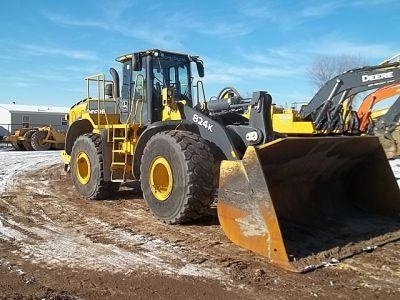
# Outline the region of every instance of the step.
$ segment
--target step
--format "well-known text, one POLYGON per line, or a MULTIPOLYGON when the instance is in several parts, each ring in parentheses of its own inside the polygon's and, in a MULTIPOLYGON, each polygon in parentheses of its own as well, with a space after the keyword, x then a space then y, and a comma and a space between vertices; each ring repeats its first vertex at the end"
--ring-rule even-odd
POLYGON ((128 164, 124 162, 123 162, 114 162, 110 165, 113 166, 124 166, 128 164))
POLYGON ((111 182, 123 183, 127 180, 120 179, 111 179, 111 182))
POLYGON ((113 149, 112 152, 115 153, 126 153, 126 151, 122 150, 113 149))
POLYGON ((128 140, 124 137, 113 137, 113 139, 114 141, 119 140, 125 140, 123 141, 128 140))

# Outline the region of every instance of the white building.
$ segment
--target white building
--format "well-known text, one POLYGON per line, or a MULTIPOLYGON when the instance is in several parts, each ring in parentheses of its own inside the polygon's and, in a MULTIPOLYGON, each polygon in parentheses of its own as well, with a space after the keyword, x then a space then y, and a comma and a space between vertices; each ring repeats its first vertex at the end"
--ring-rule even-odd
POLYGON ((10 104, 0 104, 0 137, 8 135, 14 132, 16 129, 24 127, 24 128, 35 127, 46 125, 53 125, 57 130, 66 131, 68 126, 64 116, 68 113, 69 107, 41 106, 10 104))

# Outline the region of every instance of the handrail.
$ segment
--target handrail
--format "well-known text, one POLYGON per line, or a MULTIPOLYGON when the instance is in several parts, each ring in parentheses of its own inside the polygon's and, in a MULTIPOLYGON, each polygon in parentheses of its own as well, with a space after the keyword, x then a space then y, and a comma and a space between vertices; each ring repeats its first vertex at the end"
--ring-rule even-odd
POLYGON ((139 126, 142 126, 142 119, 143 105, 144 105, 143 101, 145 90, 144 83, 145 85, 145 80, 143 75, 139 73, 139 74, 136 75, 134 83, 133 94, 132 101, 135 103, 131 103, 131 110, 126 122, 129 122, 133 110, 133 125, 135 125, 136 121, 136 115, 138 111, 138 106, 140 101, 142 103, 140 111, 139 126), (140 79, 142 88, 142 95, 141 99, 136 99, 136 96, 139 79, 140 79))
POLYGON ((382 65, 387 64, 393 62, 400 62, 400 53, 397 54, 381 62, 379 65, 382 65))
MULTIPOLYGON (((104 113, 106 124, 107 125, 109 125, 108 117, 107 113, 106 104, 106 102, 111 102, 110 101, 105 99, 105 85, 109 83, 114 83, 110 80, 105 80, 105 75, 102 73, 97 73, 99 74, 92 75, 85 78, 85 80, 87 84, 87 100, 88 98, 90 102, 91 101, 90 88, 92 82, 95 82, 97 91, 97 95, 96 99, 97 105, 97 124, 99 125, 103 125, 101 124, 100 111, 101 105, 100 105, 102 102, 104 109, 104 113)), ((115 100, 111 100, 114 102, 115 102, 115 100)))
POLYGON ((201 88, 203 96, 203 100, 206 101, 206 97, 205 93, 204 86, 203 82, 200 80, 199 79, 196 83, 196 85, 194 87, 196 88, 197 102, 198 104, 200 101, 200 93, 199 91, 201 85, 201 88))

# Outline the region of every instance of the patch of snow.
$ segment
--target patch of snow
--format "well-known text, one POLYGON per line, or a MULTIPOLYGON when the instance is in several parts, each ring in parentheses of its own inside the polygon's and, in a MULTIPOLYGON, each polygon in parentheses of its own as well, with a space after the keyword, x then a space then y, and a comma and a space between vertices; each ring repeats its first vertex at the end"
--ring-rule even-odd
POLYGON ((10 144, 6 143, 0 143, 0 151, 9 151, 13 150, 13 149, 10 144))
POLYGON ((397 159, 388 161, 390 164, 394 174, 397 180, 397 182, 400 188, 400 158, 397 159))
POLYGON ((4 193, 7 187, 13 184, 14 179, 18 178, 18 175, 26 171, 29 171, 53 165, 61 162, 60 151, 8 151, 3 148, 0 151, 0 194, 4 193))
POLYGON ((173 244, 144 235, 132 233, 118 228, 114 229, 106 223, 101 222, 91 222, 102 228, 93 228, 99 235, 110 239, 110 243, 95 242, 84 232, 91 228, 84 227, 77 232, 70 229, 47 223, 39 227, 33 226, 29 227, 12 221, 9 223, 30 234, 23 239, 17 239, 15 235, 18 231, 9 232, 9 228, 4 226, 0 227, 3 231, 7 233, 7 237, 14 239, 19 247, 22 257, 29 258, 32 263, 66 266, 74 268, 84 268, 97 271, 120 272, 127 274, 139 269, 155 269, 162 273, 210 278, 220 280, 224 277, 224 273, 217 267, 207 266, 207 262, 202 265, 195 265, 186 262, 185 255, 173 244), (128 246, 137 245, 134 249, 125 249, 119 245, 121 243, 128 246))
POLYGON ((0 216, 0 239, 3 239, 9 241, 13 240, 20 241, 27 239, 27 236, 17 230, 13 229, 9 227, 6 227, 6 223, 10 223, 5 219, 0 216))
POLYGON ((216 279, 221 279, 221 274, 220 270, 215 269, 211 271, 215 272, 211 273, 210 272, 210 270, 207 270, 203 267, 201 265, 188 263, 179 270, 178 271, 178 275, 182 275, 196 277, 202 277, 216 279))

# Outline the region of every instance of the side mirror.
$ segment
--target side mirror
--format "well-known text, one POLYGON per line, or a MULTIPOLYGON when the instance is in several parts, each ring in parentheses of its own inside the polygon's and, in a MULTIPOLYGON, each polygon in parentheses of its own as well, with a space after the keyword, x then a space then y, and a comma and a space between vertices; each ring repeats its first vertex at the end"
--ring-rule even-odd
POLYGON ((133 67, 133 71, 141 71, 142 69, 141 58, 139 54, 140 53, 134 53, 133 56, 132 61, 133 67))
POLYGON ((196 64, 199 77, 203 78, 204 76, 204 66, 202 61, 196 61, 196 64))

